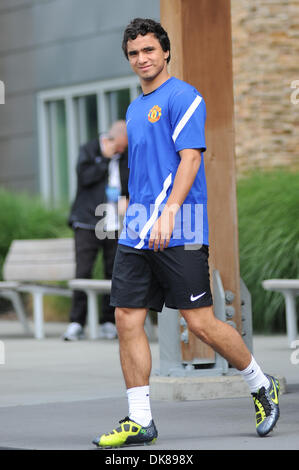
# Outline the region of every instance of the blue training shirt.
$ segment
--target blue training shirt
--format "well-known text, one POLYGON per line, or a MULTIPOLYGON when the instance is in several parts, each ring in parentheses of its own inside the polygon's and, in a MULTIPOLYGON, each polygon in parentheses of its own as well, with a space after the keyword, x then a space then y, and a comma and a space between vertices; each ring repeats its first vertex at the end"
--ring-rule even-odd
POLYGON ((148 243, 152 226, 160 215, 171 192, 176 173, 181 160, 179 154, 180 150, 191 148, 201 149, 201 164, 193 184, 182 206, 176 215, 174 230, 168 247, 190 244, 208 244, 207 193, 203 153, 206 149, 204 128, 206 117, 206 110, 203 98, 194 87, 172 76, 157 89, 148 95, 141 95, 128 106, 126 118, 128 137, 129 165, 130 170, 129 179, 129 191, 130 199, 124 222, 124 226, 119 239, 119 243, 140 249, 149 249, 148 243))

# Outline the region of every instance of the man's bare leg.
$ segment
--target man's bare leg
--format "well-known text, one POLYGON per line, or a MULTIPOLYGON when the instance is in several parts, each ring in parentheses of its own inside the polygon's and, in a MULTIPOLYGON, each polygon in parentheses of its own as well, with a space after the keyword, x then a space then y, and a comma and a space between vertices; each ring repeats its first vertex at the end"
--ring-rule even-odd
POLYGON ((139 309, 117 308, 115 313, 117 330, 118 330, 121 365, 127 389, 127 394, 129 410, 129 418, 133 421, 145 427, 151 425, 152 419, 150 400, 149 380, 152 366, 150 346, 144 329, 144 325, 147 312, 147 309, 139 309))
POLYGON ((267 435, 275 426, 279 417, 279 403, 278 399, 279 389, 279 381, 273 377, 265 375, 259 366, 243 341, 241 335, 231 326, 217 319, 214 315, 212 307, 206 307, 192 310, 182 310, 181 313, 187 322, 190 330, 198 337, 220 354, 233 366, 239 370, 253 396, 256 412, 256 428, 258 435, 263 436, 267 435))
POLYGON ((145 332, 144 327, 147 311, 146 309, 139 309, 121 308, 117 307, 115 311, 116 326, 118 333, 120 353, 120 360, 125 382, 127 389, 134 387, 138 387, 148 385, 152 365, 150 348, 147 336, 145 332))
POLYGON ((216 318, 212 307, 205 307, 192 310, 181 310, 181 314, 186 320, 189 327, 192 332, 226 359, 232 366, 241 371, 245 369, 251 363, 251 354, 239 333, 232 327, 216 318))
POLYGON ((120 359, 124 378, 127 389, 127 393, 129 409, 128 417, 120 421, 120 425, 110 433, 103 434, 94 438, 93 443, 99 447, 118 447, 132 441, 137 444, 151 444, 156 440, 158 433, 152 418, 149 393, 149 380, 152 364, 149 343, 144 329, 144 325, 147 312, 145 309, 116 308, 115 313, 116 324, 119 338, 120 359))

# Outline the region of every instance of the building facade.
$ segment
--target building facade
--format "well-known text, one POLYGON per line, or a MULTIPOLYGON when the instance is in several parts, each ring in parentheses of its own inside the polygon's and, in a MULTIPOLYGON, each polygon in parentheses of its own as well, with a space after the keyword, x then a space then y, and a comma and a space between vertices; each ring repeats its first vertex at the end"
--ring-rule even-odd
MULTIPOLYGON (((141 92, 138 83, 122 53, 121 43, 124 27, 134 17, 149 17, 160 20, 160 0, 109 0, 22 0, 0 0, 0 80, 5 84, 5 104, 0 106, 0 185, 15 191, 27 191, 41 194, 48 203, 58 205, 73 198, 76 187, 75 168, 80 144, 106 131, 113 120, 123 118, 128 104, 141 92)), ((299 34, 299 0, 231 0, 232 12, 233 56, 235 103, 236 154, 237 170, 241 174, 251 168, 299 167, 299 150, 298 127, 299 104, 292 102, 292 86, 299 78, 298 62, 299 34)))
POLYGON ((233 57, 235 113, 236 158, 238 173, 241 174, 252 168, 270 169, 275 168, 291 168, 299 171, 299 0, 231 0, 233 43, 233 57))
POLYGON ((46 201, 56 204, 70 200, 74 197, 76 180, 75 170, 79 145, 107 130, 112 120, 124 118, 128 104, 140 93, 138 82, 122 52, 121 43, 124 28, 133 17, 149 16, 159 20, 159 0, 148 2, 141 0, 112 0, 108 2, 103 0, 9 0, 0 0, 0 79, 5 83, 5 104, 0 107, 0 185, 15 191, 25 190, 34 193, 41 193, 46 201))

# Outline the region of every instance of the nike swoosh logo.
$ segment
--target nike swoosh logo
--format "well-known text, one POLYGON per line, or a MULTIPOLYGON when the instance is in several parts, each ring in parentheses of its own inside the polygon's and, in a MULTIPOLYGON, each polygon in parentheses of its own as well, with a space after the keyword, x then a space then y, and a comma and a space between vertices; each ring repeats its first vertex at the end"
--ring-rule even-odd
POLYGON ((192 296, 194 295, 192 294, 191 293, 190 300, 193 302, 197 300, 202 297, 202 296, 206 294, 206 291, 204 292, 203 293, 196 296, 192 296))

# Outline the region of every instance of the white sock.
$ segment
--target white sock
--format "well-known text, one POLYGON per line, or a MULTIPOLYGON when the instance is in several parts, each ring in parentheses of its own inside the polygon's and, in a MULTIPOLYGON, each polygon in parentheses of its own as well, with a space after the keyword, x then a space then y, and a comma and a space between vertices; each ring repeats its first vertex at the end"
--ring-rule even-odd
POLYGON ((251 356, 252 359, 250 363, 247 368, 241 371, 240 372, 247 383, 249 387, 251 393, 254 393, 258 391, 261 387, 265 387, 267 390, 270 385, 269 381, 259 366, 256 362, 253 356, 251 356))
POLYGON ((147 427, 152 419, 151 409, 150 404, 149 390, 149 386, 142 386, 140 387, 136 387, 127 389, 127 393, 129 408, 129 418, 144 427, 147 427))

